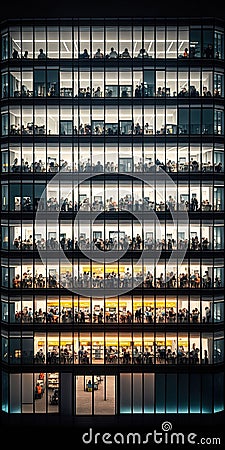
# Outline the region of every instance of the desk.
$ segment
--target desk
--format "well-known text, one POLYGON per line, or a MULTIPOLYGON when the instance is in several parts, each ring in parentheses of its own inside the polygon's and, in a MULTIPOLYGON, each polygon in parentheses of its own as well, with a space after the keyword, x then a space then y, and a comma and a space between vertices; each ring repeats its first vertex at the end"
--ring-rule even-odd
POLYGON ((21 280, 16 278, 13 280, 13 288, 20 288, 21 286, 21 280))
POLYGON ((211 211, 212 209, 212 205, 208 204, 204 205, 203 203, 202 207, 202 211, 211 211))
POLYGON ((35 134, 43 135, 47 133, 46 132, 44 126, 37 126, 39 127, 35 128, 35 134))
POLYGON ((42 315, 35 315, 34 318, 34 322, 40 323, 44 323, 45 321, 45 316, 44 314, 42 315))
POLYGON ((153 128, 145 128, 145 134, 149 134, 153 135, 153 128))
POLYGON ((58 323, 59 321, 59 315, 57 315, 53 314, 52 319, 53 319, 53 323, 58 323))
POLYGON ((212 172, 213 170, 213 165, 212 165, 208 163, 203 163, 202 166, 202 171, 205 172, 212 172))
POLYGON ((61 88, 60 91, 60 96, 68 97, 72 97, 73 95, 73 90, 72 88, 68 88, 64 87, 65 88, 61 88))
POLYGON ((179 163, 178 170, 181 171, 185 171, 185 172, 189 171, 189 164, 187 163, 179 163))
POLYGON ((188 356, 186 355, 179 355, 178 353, 178 364, 187 364, 188 360, 188 356))
POLYGON ((98 382, 96 381, 93 383, 88 383, 87 381, 86 386, 86 391, 88 392, 92 392, 93 387, 95 389, 93 390, 98 390, 98 382))

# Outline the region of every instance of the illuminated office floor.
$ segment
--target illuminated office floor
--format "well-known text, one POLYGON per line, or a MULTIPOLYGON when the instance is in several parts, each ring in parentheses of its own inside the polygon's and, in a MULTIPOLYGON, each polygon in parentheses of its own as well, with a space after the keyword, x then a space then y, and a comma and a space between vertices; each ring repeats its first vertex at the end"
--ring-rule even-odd
POLYGON ((78 376, 76 379, 76 414, 79 415, 85 414, 87 415, 92 414, 92 408, 94 414, 101 415, 110 415, 115 414, 115 378, 112 376, 107 377, 106 390, 105 387, 105 377, 101 377, 101 380, 98 384, 98 389, 94 389, 94 405, 92 405, 93 396, 92 395, 92 391, 86 391, 86 382, 88 381, 88 377, 78 376))

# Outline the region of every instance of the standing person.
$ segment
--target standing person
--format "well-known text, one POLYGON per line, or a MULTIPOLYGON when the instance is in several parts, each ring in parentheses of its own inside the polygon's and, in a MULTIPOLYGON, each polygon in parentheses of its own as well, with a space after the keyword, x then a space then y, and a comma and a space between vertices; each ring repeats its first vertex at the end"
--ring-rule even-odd
POLYGON ((203 86, 203 96, 212 97, 212 95, 210 91, 208 90, 206 86, 203 86))
POLYGON ((42 394, 42 389, 40 384, 38 383, 37 382, 36 388, 36 392, 37 398, 41 398, 42 394))
POLYGON ((207 306, 206 305, 205 310, 206 323, 209 323, 210 322, 211 314, 210 308, 207 306))
POLYGON ((213 48, 212 44, 209 43, 207 47, 204 50, 204 54, 205 58, 210 59, 214 58, 213 57, 213 48))
POLYGON ((12 53, 12 58, 15 59, 19 58, 19 55, 17 50, 15 48, 12 53))
POLYGON ((46 59, 46 55, 43 50, 42 48, 38 50, 40 51, 39 52, 38 59, 46 59))

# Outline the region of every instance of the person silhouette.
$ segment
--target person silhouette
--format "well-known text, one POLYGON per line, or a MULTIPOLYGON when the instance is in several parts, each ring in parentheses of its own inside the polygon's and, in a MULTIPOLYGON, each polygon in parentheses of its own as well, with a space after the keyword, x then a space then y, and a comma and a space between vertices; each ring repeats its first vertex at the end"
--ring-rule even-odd
POLYGON ((39 52, 38 59, 46 59, 46 55, 43 50, 42 48, 38 50, 40 51, 39 52))

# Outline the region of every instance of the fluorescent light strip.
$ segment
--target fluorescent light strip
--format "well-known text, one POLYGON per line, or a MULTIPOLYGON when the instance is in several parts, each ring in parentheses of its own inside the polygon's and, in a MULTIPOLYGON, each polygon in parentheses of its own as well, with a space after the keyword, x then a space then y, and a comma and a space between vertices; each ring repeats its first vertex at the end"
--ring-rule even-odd
POLYGON ((151 52, 151 48, 153 45, 153 41, 150 41, 147 51, 149 54, 151 52))
MULTIPOLYGON (((172 41, 169 45, 167 49, 167 53, 169 53, 174 41, 172 41)), ((175 51, 174 53, 176 53, 175 51)))
MULTIPOLYGON (((67 52, 70 53, 70 51, 68 47, 69 46, 67 46, 65 41, 63 41, 63 44, 67 52)), ((71 42, 71 41, 70 40, 70 42, 71 42)))

